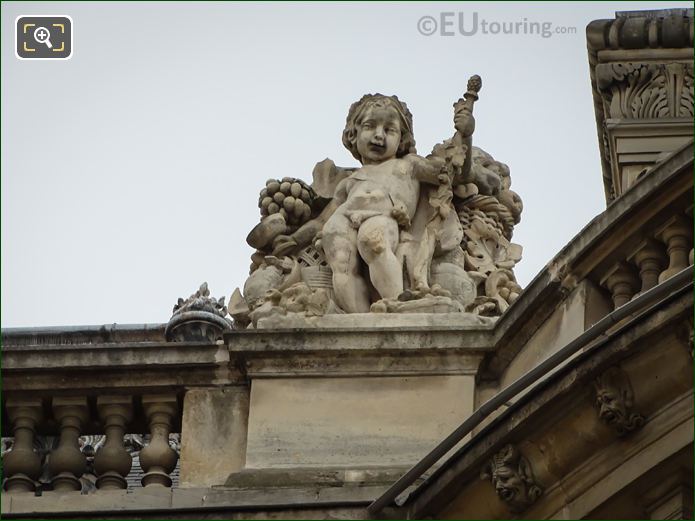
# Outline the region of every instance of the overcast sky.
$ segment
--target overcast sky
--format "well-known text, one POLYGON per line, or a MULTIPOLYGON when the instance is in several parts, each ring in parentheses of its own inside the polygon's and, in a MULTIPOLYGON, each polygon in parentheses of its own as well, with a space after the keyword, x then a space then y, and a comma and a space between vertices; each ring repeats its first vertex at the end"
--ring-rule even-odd
POLYGON ((541 4, 364 3, 360 4, 112 3, 2 2, 2 274, 2 327, 167 322, 178 296, 187 297, 205 280, 215 297, 228 296, 247 278, 251 251, 244 238, 259 219, 257 197, 267 178, 300 177, 310 182, 313 165, 327 156, 343 167, 357 164, 340 142, 348 106, 365 93, 397 94, 412 109, 418 152, 423 155, 453 132, 452 103, 463 94, 469 75, 480 74, 484 84, 475 110, 477 124, 474 143, 511 167, 512 187, 524 200, 524 213, 512 240, 524 247, 524 257, 515 270, 522 287, 527 285, 560 248, 605 207, 586 51, 585 28, 591 20, 614 17, 614 11, 693 6, 691 2, 609 2, 541 4), (73 58, 65 61, 19 61, 14 54, 14 26, 17 15, 71 15, 75 37, 73 58), (524 34, 524 23, 552 23, 551 35, 524 34), (495 22, 519 22, 519 34, 491 34, 495 22), (463 14, 465 32, 472 32, 474 12, 479 19, 476 34, 458 34, 458 13, 463 14), (441 28, 442 13, 448 13, 454 25, 441 28))

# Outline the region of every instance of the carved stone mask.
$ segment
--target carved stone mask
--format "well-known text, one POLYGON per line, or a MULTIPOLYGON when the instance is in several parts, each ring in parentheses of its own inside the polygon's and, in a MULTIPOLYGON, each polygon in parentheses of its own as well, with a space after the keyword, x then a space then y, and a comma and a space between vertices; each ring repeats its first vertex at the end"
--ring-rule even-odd
POLYGON ((627 374, 618 367, 612 367, 607 370, 596 379, 594 383, 596 398, 595 403, 598 410, 599 419, 616 430, 620 437, 644 425, 644 418, 639 414, 632 411, 634 400, 634 394, 627 374))
POLYGON ((513 445, 507 445, 491 459, 481 472, 481 478, 491 480, 497 495, 509 508, 513 512, 521 512, 535 502, 542 493, 541 488, 535 484, 529 463, 513 445))
POLYGON ((527 489, 526 485, 517 472, 508 467, 501 467, 494 470, 491 478, 497 494, 502 500, 511 505, 519 502, 519 500, 525 498, 527 494, 527 489))
POLYGON ((619 390, 608 388, 604 389, 597 389, 596 398, 596 404, 599 410, 599 418, 609 425, 615 425, 625 420, 627 413, 627 405, 625 399, 619 395, 619 390))

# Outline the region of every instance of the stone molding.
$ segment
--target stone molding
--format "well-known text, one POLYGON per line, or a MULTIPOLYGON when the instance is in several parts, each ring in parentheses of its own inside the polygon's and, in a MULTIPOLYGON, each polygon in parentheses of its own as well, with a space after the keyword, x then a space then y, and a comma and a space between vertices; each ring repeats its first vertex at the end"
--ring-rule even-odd
POLYGON ((669 152, 692 136, 693 90, 693 9, 671 9, 650 11, 618 12, 614 20, 597 20, 590 23, 586 29, 595 113, 607 203, 609 204, 624 193, 624 185, 633 184, 632 173, 623 170, 624 166, 641 162, 648 166, 661 159, 659 153, 669 152), (643 148, 639 133, 646 139, 653 138, 650 151, 643 150, 640 161, 633 157, 619 158, 618 149, 643 148), (635 121, 642 121, 646 124, 640 129, 632 127, 625 132, 619 127, 635 121), (635 139, 635 146, 625 145, 631 138, 635 139))
MULTIPOLYGON (((414 519, 426 515, 441 516, 443 506, 464 489, 474 497, 481 495, 480 485, 475 485, 481 467, 495 454, 494 449, 513 442, 528 459, 533 457, 535 477, 542 483, 550 483, 541 500, 523 514, 531 519, 566 517, 551 509, 568 494, 579 495, 596 480, 594 475, 602 469, 596 462, 610 453, 612 465, 619 466, 624 459, 648 447, 667 432, 689 433, 692 444, 692 383, 690 357, 680 345, 674 326, 692 312, 692 296, 687 290, 659 309, 652 309, 638 321, 626 324, 608 341, 590 349, 557 371, 545 382, 525 395, 478 433, 429 477, 427 486, 410 492, 410 498, 398 515, 414 519), (675 375, 655 377, 645 381, 644 403, 640 403, 649 419, 642 429, 627 438, 620 438, 600 421, 593 406, 591 383, 608 368, 620 364, 632 379, 635 371, 643 372, 655 367, 654 357, 681 357, 679 375, 688 375, 689 382, 679 380, 678 388, 673 386, 675 375), (577 428, 577 435, 556 446, 552 441, 560 435, 553 430, 577 428), (584 422, 585 427, 567 427, 574 419, 584 422), (654 337, 665 343, 668 336, 668 348, 654 341, 654 337), (544 419, 538 424, 541 411, 544 419), (558 476, 566 476, 558 483, 558 476)), ((504 510, 470 513, 475 518, 505 516, 504 510)), ((582 517, 588 513, 575 512, 573 516, 582 517)))

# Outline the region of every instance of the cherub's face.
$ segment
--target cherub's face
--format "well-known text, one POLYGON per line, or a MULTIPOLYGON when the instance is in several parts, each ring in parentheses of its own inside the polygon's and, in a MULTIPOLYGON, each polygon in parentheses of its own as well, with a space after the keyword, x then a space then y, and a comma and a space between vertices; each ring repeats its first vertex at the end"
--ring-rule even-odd
POLYGON ((358 128, 356 140, 356 148, 364 164, 378 164, 395 157, 401 141, 401 127, 399 115, 393 107, 381 107, 375 106, 367 109, 358 128))

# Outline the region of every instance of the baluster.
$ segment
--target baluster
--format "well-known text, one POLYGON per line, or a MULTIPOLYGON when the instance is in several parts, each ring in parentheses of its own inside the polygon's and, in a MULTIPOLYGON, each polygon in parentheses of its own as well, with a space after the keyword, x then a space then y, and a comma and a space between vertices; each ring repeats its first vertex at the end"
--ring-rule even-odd
POLYGON ((660 283, 666 280, 689 266, 688 258, 689 254, 690 236, 690 228, 681 217, 676 217, 669 222, 658 234, 658 238, 667 245, 667 251, 669 259, 669 264, 667 269, 661 273, 658 279, 660 283))
POLYGON ((150 444, 140 451, 140 464, 145 473, 142 479, 143 486, 157 485, 171 487, 172 481, 169 475, 174 469, 179 455, 170 447, 168 439, 172 428, 173 419, 178 411, 178 402, 175 395, 149 395, 142 398, 143 407, 149 424, 151 436, 150 444))
POLYGON ((127 489, 126 477, 130 472, 132 464, 132 458, 123 445, 126 426, 132 419, 132 396, 98 396, 97 401, 97 410, 104 425, 106 440, 103 446, 99 448, 94 461, 94 466, 97 476, 96 486, 101 490, 127 489))
POLYGON ((602 280, 601 284, 608 288, 612 295, 615 309, 629 302, 636 292, 639 285, 639 280, 636 274, 635 268, 626 262, 621 261, 615 265, 602 280))
POLYGON ((59 397, 53 399, 53 413, 60 426, 60 437, 58 447, 50 454, 49 469, 53 477, 52 481, 54 490, 59 492, 76 491, 81 490, 80 478, 86 469, 86 458, 80 451, 78 439, 82 429, 88 418, 88 408, 86 398, 67 398, 59 397))
POLYGON ((41 421, 43 415, 41 399, 19 399, 7 398, 7 413, 12 426, 14 441, 12 448, 4 457, 4 473, 7 477, 4 488, 10 493, 23 492, 34 492, 35 484, 41 473, 41 458, 33 447, 37 424, 41 421))
POLYGON ((639 274, 641 281, 641 286, 640 293, 643 293, 657 285, 659 275, 667 264, 667 260, 662 244, 652 239, 647 239, 640 244, 637 250, 630 259, 639 267, 639 274))

